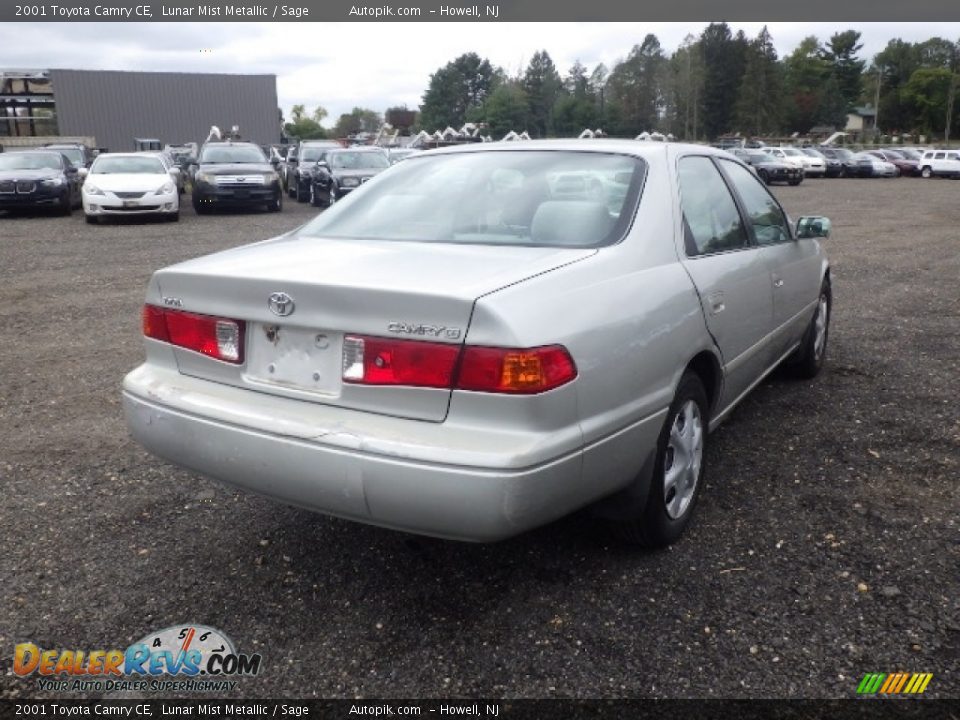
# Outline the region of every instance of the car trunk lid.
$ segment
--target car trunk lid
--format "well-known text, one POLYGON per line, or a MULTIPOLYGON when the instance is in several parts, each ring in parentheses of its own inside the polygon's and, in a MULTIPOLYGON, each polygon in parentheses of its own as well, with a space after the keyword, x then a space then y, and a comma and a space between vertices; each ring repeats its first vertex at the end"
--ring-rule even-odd
POLYGON ((346 384, 342 382, 344 336, 359 335, 462 345, 476 298, 591 255, 596 250, 324 239, 289 236, 192 260, 158 272, 155 277, 164 304, 191 312, 241 320, 246 323, 244 363, 235 366, 178 347, 175 351, 181 373, 300 400, 439 422, 446 416, 450 389, 346 384))

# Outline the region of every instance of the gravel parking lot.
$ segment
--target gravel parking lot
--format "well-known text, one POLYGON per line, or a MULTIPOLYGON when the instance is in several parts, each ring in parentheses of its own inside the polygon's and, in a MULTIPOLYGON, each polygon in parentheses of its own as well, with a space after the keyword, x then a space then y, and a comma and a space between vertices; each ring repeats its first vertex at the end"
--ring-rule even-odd
POLYGON ((690 531, 672 550, 645 553, 618 545, 585 512, 508 542, 481 546, 425 539, 324 517, 232 490, 147 456, 126 434, 119 402, 121 376, 142 361, 138 314, 149 273, 172 262, 279 234, 307 220, 318 211, 289 201, 281 214, 242 213, 197 217, 187 203, 180 223, 85 224, 82 217, 0 217, 0 472, 6 499, 0 509, 0 697, 42 697, 34 683, 12 675, 13 645, 28 640, 46 648, 119 649, 155 629, 191 621, 219 627, 244 651, 263 654, 261 676, 241 681, 237 697, 300 697, 852 697, 864 672, 933 672, 927 696, 960 696, 960 405, 960 181, 905 179, 895 180, 814 180, 774 190, 792 214, 828 214, 835 236, 826 241, 833 264, 835 306, 827 367, 812 384, 775 376, 755 391, 712 438, 706 490, 690 531))

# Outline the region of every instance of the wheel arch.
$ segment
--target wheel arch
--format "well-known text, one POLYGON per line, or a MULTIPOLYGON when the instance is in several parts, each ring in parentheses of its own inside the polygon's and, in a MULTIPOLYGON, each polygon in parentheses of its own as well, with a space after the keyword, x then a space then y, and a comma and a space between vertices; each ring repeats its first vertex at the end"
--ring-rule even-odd
POLYGON ((690 371, 697 376, 703 384, 708 400, 710 417, 712 417, 719 401, 723 385, 723 378, 722 367, 719 360, 715 354, 708 350, 702 350, 693 357, 686 365, 680 376, 690 371))

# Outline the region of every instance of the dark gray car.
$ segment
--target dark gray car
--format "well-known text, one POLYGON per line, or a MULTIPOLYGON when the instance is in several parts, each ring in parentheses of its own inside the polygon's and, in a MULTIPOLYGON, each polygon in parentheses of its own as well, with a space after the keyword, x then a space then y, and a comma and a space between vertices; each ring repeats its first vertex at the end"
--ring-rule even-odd
POLYGON ((198 214, 206 213, 216 207, 231 206, 265 206, 269 211, 276 212, 282 210, 282 192, 280 180, 274 165, 270 163, 259 146, 252 143, 212 142, 204 145, 200 153, 199 161, 193 176, 192 203, 198 214))
POLYGON ((312 172, 309 199, 312 206, 319 207, 328 207, 376 175, 390 167, 390 160, 385 150, 378 147, 354 147, 327 151, 316 164, 312 172))

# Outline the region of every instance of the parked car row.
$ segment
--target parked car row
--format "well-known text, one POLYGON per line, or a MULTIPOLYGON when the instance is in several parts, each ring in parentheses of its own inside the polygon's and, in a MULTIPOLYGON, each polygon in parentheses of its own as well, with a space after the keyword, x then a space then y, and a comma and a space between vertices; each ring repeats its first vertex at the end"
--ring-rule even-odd
POLYGON ((765 146, 756 148, 739 147, 729 148, 729 152, 753 167, 761 179, 768 183, 781 182, 796 185, 807 177, 852 177, 857 178, 910 176, 935 177, 960 177, 960 151, 936 150, 920 151, 908 148, 899 149, 878 149, 855 152, 847 148, 837 147, 779 147, 765 146))

